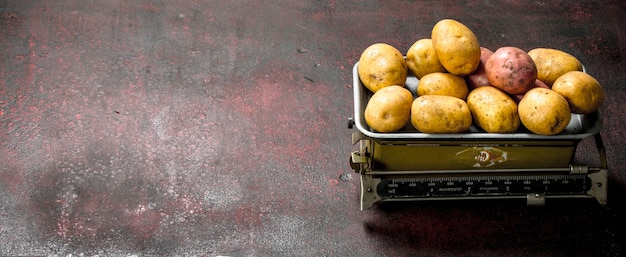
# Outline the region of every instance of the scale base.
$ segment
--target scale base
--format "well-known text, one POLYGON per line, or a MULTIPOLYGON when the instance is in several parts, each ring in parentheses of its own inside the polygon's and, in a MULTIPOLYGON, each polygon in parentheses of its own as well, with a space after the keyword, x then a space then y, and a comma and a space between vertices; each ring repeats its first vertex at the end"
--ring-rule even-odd
POLYGON ((600 169, 587 174, 545 175, 518 175, 442 176, 426 176, 422 175, 412 176, 387 176, 360 174, 361 186, 361 210, 368 209, 379 202, 464 200, 492 200, 515 199, 525 200, 528 206, 544 206, 547 199, 561 199, 594 198, 601 205, 607 205, 607 169, 600 169))

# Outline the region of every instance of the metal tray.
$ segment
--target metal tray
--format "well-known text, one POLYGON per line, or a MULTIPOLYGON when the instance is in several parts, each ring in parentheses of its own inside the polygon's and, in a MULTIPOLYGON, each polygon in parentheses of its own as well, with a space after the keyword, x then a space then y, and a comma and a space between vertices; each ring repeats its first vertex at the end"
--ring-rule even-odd
MULTIPOLYGON (((373 93, 364 86, 360 80, 357 69, 358 67, 358 61, 353 68, 354 117, 353 122, 359 132, 368 137, 373 139, 389 141, 424 140, 467 140, 480 141, 517 140, 529 140, 533 141, 538 140, 553 140, 578 141, 584 138, 590 137, 600 132, 601 128, 601 120, 598 112, 583 115, 577 114, 573 114, 570 122, 564 131, 556 135, 547 136, 534 134, 521 126, 517 133, 512 133, 503 134, 495 133, 487 133, 474 124, 467 133, 445 134, 432 134, 422 133, 413 128, 410 123, 399 131, 390 133, 379 133, 372 130, 365 121, 364 116, 364 111, 369 100, 373 93)), ((415 76, 409 73, 405 85, 416 97, 416 88, 419 81, 415 76)))

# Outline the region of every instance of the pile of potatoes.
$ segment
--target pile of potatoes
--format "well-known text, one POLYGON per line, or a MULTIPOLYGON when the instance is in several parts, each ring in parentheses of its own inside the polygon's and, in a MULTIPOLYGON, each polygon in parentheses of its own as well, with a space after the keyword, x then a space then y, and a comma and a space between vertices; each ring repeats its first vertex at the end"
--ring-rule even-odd
POLYGON ((409 48, 405 55, 389 44, 377 43, 370 46, 362 52, 357 69, 362 84, 373 93, 365 109, 364 118, 370 128, 383 133, 401 130, 410 124, 421 133, 465 133, 475 124, 487 133, 515 133, 522 126, 533 133, 541 135, 555 135, 565 130, 573 113, 580 114, 592 113, 599 109, 605 99, 602 87, 596 79, 583 71, 583 66, 577 58, 561 50, 549 48, 538 48, 528 51, 512 46, 501 47, 493 51, 480 45, 474 33, 464 24, 452 19, 444 19, 434 25, 430 38, 420 39, 409 48), (412 74, 420 80, 413 94, 405 85, 406 79, 412 74))

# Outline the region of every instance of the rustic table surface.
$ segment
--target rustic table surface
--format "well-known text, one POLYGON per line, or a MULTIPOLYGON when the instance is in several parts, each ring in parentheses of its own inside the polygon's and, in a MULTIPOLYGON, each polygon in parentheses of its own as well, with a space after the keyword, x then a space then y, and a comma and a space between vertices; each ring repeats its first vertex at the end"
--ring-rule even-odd
MULTIPOLYGON (((184 1, 122 0, 102 1, 0 0, 0 255, 75 255, 327 256, 623 256, 626 252, 626 140, 624 136, 626 63, 626 3, 622 1, 304 1, 184 1), (470 203, 430 203, 384 206, 359 211, 359 179, 348 164, 349 152, 354 151, 346 121, 353 113, 351 69, 365 47, 383 41, 404 52, 418 39, 429 38, 432 25, 444 18, 453 18, 473 29, 482 46, 493 49, 503 46, 559 48, 578 57, 605 88, 606 102, 600 109, 609 168, 609 206, 602 207, 592 201, 565 201, 534 209, 508 202, 470 203)), ((584 139, 579 146, 575 161, 595 166, 600 161, 593 140, 584 139)))

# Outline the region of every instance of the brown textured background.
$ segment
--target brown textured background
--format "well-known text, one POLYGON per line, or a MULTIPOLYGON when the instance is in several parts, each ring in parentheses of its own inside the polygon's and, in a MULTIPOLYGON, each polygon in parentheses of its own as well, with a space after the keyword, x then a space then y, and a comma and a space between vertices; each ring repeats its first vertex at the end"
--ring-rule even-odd
MULTIPOLYGON (((100 1, 0 0, 0 255, 78 255, 323 256, 617 256, 625 255, 626 175, 626 141, 624 137, 626 62, 626 4, 622 1, 303 1, 192 1, 122 0, 100 1), (434 203, 377 207, 364 211, 358 211, 358 176, 348 167, 348 154, 353 151, 346 119, 352 116, 352 68, 363 49, 376 42, 390 43, 404 53, 417 39, 430 37, 431 26, 444 17, 459 20, 474 30, 482 45, 493 50, 508 45, 528 50, 537 47, 559 48, 578 57, 605 88, 607 96, 601 111, 609 168, 609 205, 603 208, 592 201, 558 202, 542 208, 528 208, 518 203, 434 203)), ((592 140, 584 140, 579 147, 576 161, 597 166, 598 158, 592 140)))

